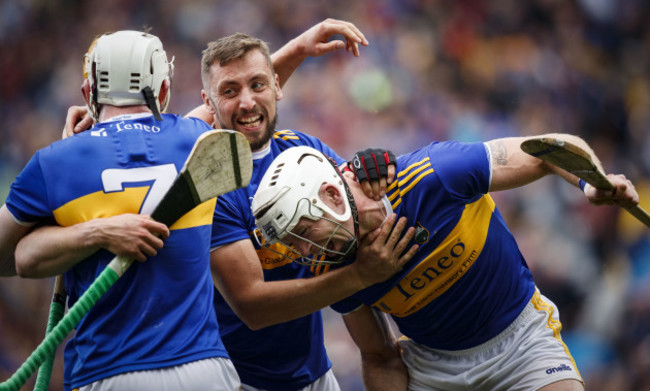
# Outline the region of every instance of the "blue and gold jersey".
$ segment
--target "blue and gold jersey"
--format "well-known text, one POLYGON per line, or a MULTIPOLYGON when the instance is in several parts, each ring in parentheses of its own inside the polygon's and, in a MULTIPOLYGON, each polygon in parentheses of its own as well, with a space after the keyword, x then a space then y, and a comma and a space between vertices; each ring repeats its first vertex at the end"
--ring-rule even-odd
POLYGON ((517 316, 532 296, 534 289, 532 277, 513 237, 488 193, 491 169, 487 148, 482 143, 438 142, 397 158, 398 179, 388 188, 387 196, 395 213, 408 218, 408 224, 417 227, 414 241, 421 245, 418 253, 399 273, 383 283, 374 285, 331 307, 343 314, 352 311, 363 303, 391 315, 403 334, 421 344, 434 348, 449 350, 466 349, 486 341, 506 328, 517 316))
MULTIPOLYGON (((78 324, 75 334, 65 346, 65 390, 121 373, 172 366, 210 357, 228 357, 220 338, 217 320, 212 306, 213 290, 209 260, 211 225, 215 199, 196 207, 173 225, 171 234, 158 254, 142 263, 135 262, 78 324)), ((123 117, 99 124, 90 130, 53 144, 37 152, 12 185, 6 203, 9 210, 17 220, 27 223, 49 223, 67 226, 97 218, 127 213, 151 213, 177 176, 198 137, 211 128, 202 121, 165 114, 162 121, 155 121, 151 115, 123 117)), ((70 307, 74 304, 111 260, 114 254, 102 250, 82 261, 65 273, 64 279, 70 307)))
MULTIPOLYGON (((325 352, 322 319, 320 311, 292 321, 252 331, 237 317, 219 293, 215 291, 214 305, 218 315, 223 340, 241 379, 242 383, 266 390, 293 390, 303 388, 316 380, 329 370, 331 364, 325 352)), ((254 167, 251 182, 246 188, 239 189, 219 197, 215 211, 213 227, 212 246, 214 248, 244 239, 251 239, 256 247, 266 281, 273 281, 310 277, 309 270, 301 265, 283 259, 278 254, 260 247, 254 219, 251 208, 252 199, 264 174, 272 162, 282 151, 295 146, 306 145, 317 149, 340 163, 344 162, 333 150, 316 138, 293 130, 282 130, 275 132, 268 148, 253 154, 254 167)))

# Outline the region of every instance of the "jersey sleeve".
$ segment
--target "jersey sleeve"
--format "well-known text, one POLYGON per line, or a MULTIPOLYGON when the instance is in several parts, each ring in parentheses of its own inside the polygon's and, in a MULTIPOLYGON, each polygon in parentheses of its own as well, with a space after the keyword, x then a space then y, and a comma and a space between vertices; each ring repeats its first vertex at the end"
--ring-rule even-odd
POLYGON ((47 188, 42 169, 40 159, 41 154, 38 150, 11 185, 6 201, 7 208, 18 222, 24 224, 30 224, 53 219, 49 203, 47 188))
POLYGON ((479 194, 484 194, 488 193, 490 181, 490 167, 488 153, 484 143, 480 142, 470 143, 464 143, 455 141, 433 144, 430 153, 433 167, 445 188, 450 194, 463 199, 472 198, 479 194))
POLYGON ((238 198, 233 195, 239 191, 235 191, 224 195, 217 198, 212 225, 211 244, 211 249, 213 249, 243 239, 250 239, 249 232, 246 222, 243 216, 246 216, 243 210, 238 198))
POLYGON ((330 308, 339 313, 343 315, 353 312, 364 304, 362 301, 358 300, 352 296, 331 305, 330 308))
POLYGON ((194 117, 185 117, 184 119, 192 122, 194 126, 198 128, 202 131, 206 131, 213 130, 213 127, 201 119, 194 117))

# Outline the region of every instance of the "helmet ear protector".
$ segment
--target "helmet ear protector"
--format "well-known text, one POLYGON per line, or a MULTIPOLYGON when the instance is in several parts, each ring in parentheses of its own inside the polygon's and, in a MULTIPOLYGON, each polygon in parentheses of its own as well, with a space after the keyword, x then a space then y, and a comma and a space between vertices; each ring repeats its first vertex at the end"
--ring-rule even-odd
POLYGON ((318 150, 305 146, 291 148, 281 153, 273 162, 264 175, 252 202, 252 211, 266 246, 281 242, 288 247, 283 240, 289 236, 307 242, 320 251, 315 254, 302 254, 293 247, 291 259, 295 262, 310 264, 316 262, 341 263, 355 252, 358 244, 358 219, 356 206, 348 186, 334 162, 318 150), (335 228, 325 244, 318 244, 292 232, 302 217, 315 221, 321 219, 331 222, 335 228), (321 199, 320 188, 325 182, 336 187, 344 196, 344 210, 341 214, 333 210, 321 199), (342 250, 337 251, 327 247, 339 229, 345 231, 350 238, 342 250), (342 225, 351 217, 353 217, 355 232, 351 232, 342 225), (297 259, 296 252, 303 260, 297 259), (331 216, 326 218, 325 213, 331 216))
MULTIPOLYGON (((102 35, 93 42, 84 58, 83 74, 90 84, 90 95, 89 110, 95 121, 98 121, 100 104, 108 104, 116 106, 147 105, 151 110, 157 120, 161 120, 158 98, 164 80, 171 80, 173 73, 173 61, 168 63, 166 54, 159 38, 151 34, 135 31, 126 30, 102 35)), ((166 110, 169 100, 169 91, 162 105, 162 111, 166 110)))

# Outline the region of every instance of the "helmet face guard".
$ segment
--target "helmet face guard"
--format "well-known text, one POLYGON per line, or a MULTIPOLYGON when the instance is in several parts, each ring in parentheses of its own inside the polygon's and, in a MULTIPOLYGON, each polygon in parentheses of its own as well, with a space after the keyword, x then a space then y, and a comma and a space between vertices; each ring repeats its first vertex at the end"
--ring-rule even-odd
POLYGON ((337 264, 352 256, 356 250, 358 242, 358 222, 355 204, 348 187, 335 164, 318 150, 304 146, 289 148, 277 157, 266 172, 253 199, 252 206, 257 225, 267 245, 281 243, 291 249, 291 259, 295 262, 311 265, 315 263, 326 263, 337 264), (313 221, 324 220, 332 224, 333 229, 325 243, 316 243, 292 232, 302 217, 313 221), (341 214, 333 210, 320 198, 320 187, 326 183, 335 186, 344 196, 344 210, 341 214), (309 244, 312 249, 317 249, 315 254, 303 254, 290 244, 297 240, 302 240, 309 244), (338 233, 349 237, 341 250, 334 250, 333 242, 338 233), (343 224, 353 217, 355 233, 350 232, 343 224), (296 256, 302 258, 297 261, 296 256))
POLYGON ((162 84, 166 80, 170 81, 173 73, 173 60, 169 63, 161 42, 156 36, 142 32, 125 30, 103 35, 92 43, 84 59, 84 75, 89 82, 90 90, 89 110, 94 119, 98 121, 100 104, 107 104, 118 106, 147 105, 152 111, 156 119, 160 119, 160 110, 165 111, 170 93, 168 93, 161 110, 158 99, 162 84))
MULTIPOLYGON (((314 206, 310 204, 308 200, 302 199, 299 203, 309 204, 309 208, 311 217, 306 215, 301 216, 315 221, 322 220, 329 222, 333 227, 332 231, 326 240, 322 243, 317 243, 290 230, 286 232, 283 238, 277 238, 271 243, 268 242, 260 243, 260 245, 281 256, 282 260, 290 260, 293 262, 308 266, 316 264, 341 264, 347 259, 353 257, 358 246, 358 238, 340 222, 329 218, 323 215, 322 211, 312 213, 314 206), (308 254, 303 253, 293 245, 298 241, 303 241, 316 251, 308 254), (334 249, 334 239, 339 233, 349 237, 340 250, 334 249), (287 249, 283 252, 276 250, 275 243, 279 243, 287 249)), ((300 208, 296 207, 296 214, 300 208)))

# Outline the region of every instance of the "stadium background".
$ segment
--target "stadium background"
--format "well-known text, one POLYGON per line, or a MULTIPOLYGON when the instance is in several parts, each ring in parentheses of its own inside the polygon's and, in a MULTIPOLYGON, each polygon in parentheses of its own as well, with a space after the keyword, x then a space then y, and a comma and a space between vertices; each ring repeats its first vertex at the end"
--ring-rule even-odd
MULTIPOLYGON (((36 150, 59 138, 68 106, 82 102, 79 92, 82 56, 94 36, 107 31, 148 27, 163 40, 168 55, 176 57, 170 112, 185 113, 200 103, 200 53, 206 42, 239 31, 262 37, 275 49, 327 16, 356 23, 370 42, 358 58, 342 53, 306 60, 285 87, 285 97, 279 104, 279 128, 295 128, 320 137, 344 156, 369 146, 389 148, 399 154, 434 140, 457 139, 467 141, 564 131, 581 135, 591 143, 608 171, 624 172, 636 185, 646 210, 650 210, 650 5, 642 0, 532 0, 466 1, 419 0, 203 1, 171 0, 152 2, 120 1, 0 0, 0 198, 4 201, 12 180, 36 150)), ((560 306, 565 337, 590 390, 650 390, 650 231, 615 207, 591 207, 579 191, 556 178, 545 178, 525 188, 493 195, 514 233, 542 291, 560 306)), ((53 281, 6 278, 0 280, 0 379, 5 380, 24 361, 43 338, 53 281)), ((338 316, 326 309, 327 347, 344 391, 361 390, 358 354, 338 316)), ((62 360, 60 347, 53 377, 53 391, 61 388, 62 360)))

